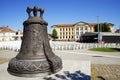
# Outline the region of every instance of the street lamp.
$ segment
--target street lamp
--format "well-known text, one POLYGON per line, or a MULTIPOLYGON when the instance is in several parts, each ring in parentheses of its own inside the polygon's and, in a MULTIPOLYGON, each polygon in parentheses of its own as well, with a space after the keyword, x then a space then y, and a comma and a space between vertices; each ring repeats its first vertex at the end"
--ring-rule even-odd
POLYGON ((99 26, 99 16, 97 16, 97 20, 98 28, 98 43, 101 43, 102 41, 102 34, 100 33, 101 29, 99 26), (100 29, 100 30, 99 31, 99 29, 100 29))
POLYGON ((99 32, 99 16, 97 16, 97 20, 98 28, 98 34, 99 32))

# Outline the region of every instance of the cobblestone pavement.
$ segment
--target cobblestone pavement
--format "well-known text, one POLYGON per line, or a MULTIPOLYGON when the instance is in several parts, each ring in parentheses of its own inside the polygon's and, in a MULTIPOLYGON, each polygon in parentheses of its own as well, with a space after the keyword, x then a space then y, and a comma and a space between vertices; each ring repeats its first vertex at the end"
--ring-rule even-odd
POLYGON ((113 65, 99 64, 92 64, 91 68, 93 68, 91 70, 93 75, 97 77, 98 80, 120 80, 120 65, 113 65))

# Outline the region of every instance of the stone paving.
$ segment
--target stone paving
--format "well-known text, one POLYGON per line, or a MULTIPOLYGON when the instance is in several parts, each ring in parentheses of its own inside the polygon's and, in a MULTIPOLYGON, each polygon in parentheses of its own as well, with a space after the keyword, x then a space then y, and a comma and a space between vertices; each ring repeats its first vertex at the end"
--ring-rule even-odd
MULTIPOLYGON (((7 70, 8 62, 3 64, 0 64, 0 80, 66 80, 64 79, 69 80, 74 80, 78 79, 79 80, 79 79, 90 80, 90 76, 91 72, 90 71, 91 68, 90 63, 91 65, 90 61, 85 61, 79 60, 81 61, 77 60, 69 60, 71 59, 66 60, 62 59, 63 65, 63 69, 57 73, 49 76, 47 76, 44 78, 39 77, 33 78, 26 78, 13 76, 9 74, 8 74, 7 70), (68 74, 70 77, 67 77, 68 74)), ((18 52, 8 51, 0 51, 0 57, 8 58, 10 59, 16 56, 18 52)))
MULTIPOLYGON (((76 60, 74 61, 79 60, 77 61, 86 60, 93 60, 91 66, 91 73, 98 78, 94 79, 95 80, 120 80, 120 63, 119 65, 120 59, 120 53, 114 53, 116 54, 108 53, 93 52, 91 51, 83 50, 81 51, 61 51, 63 52, 58 51, 54 51, 54 52, 65 60, 69 60, 73 61, 76 60), (104 59, 103 62, 105 63, 101 64, 103 63, 98 61, 101 60, 104 59), (94 56, 96 55, 95 60, 93 56, 94 54, 94 56), (109 60, 107 61, 106 61, 107 59, 105 58, 109 58, 109 60), (98 55, 95 54, 100 54, 99 55, 99 57, 97 57, 98 55), (100 55, 102 56, 104 57, 100 57, 100 55), (84 56, 87 55, 89 56, 84 56), (109 61, 110 61, 111 61, 110 63, 109 61), (108 65, 108 61, 109 63, 108 65), (74 54, 75 53, 77 54, 74 54), (116 62, 118 63, 115 63, 116 62), (116 64, 113 64, 114 63, 116 64)), ((19 52, 7 51, 0 51, 0 57, 7 58, 12 58, 14 56, 15 58, 15 55, 19 52)), ((59 78, 55 79, 56 80, 75 80, 73 79, 57 79, 59 78)), ((46 80, 51 80, 53 79, 45 78, 47 79, 43 79, 46 80)), ((0 77, 0 80, 4 80, 6 79, 1 79, 0 77)), ((0 73, 1 77, 2 76, 1 74, 3 73, 0 73)), ((2 69, 1 67, 0 70, 2 69)), ((13 79, 16 80, 18 79, 13 79)), ((32 79, 27 79, 30 80, 32 79)), ((57 74, 56 76, 58 76, 57 74)), ((26 78, 25 80, 27 80, 26 78)), ((41 80, 40 78, 39 80, 41 80)))
POLYGON ((112 64, 117 65, 115 64, 119 65, 118 64, 120 65, 120 53, 103 53, 90 51, 90 52, 86 50, 80 50, 76 51, 75 49, 75 51, 71 50, 72 51, 55 51, 53 52, 57 54, 56 55, 60 56, 62 59, 69 60, 69 59, 72 60, 82 60, 91 61, 92 64, 112 64))
POLYGON ((71 60, 73 61, 69 60, 63 60, 63 69, 60 71, 58 73, 43 77, 26 78, 22 77, 18 77, 8 74, 7 70, 8 64, 8 62, 3 64, 0 64, 0 80, 82 80, 80 79, 85 80, 90 80, 90 73, 91 75, 90 68, 90 61, 81 61, 71 60))
POLYGON ((96 76, 98 80, 120 80, 120 65, 113 65, 99 64, 92 64, 91 69, 92 67, 91 71, 92 69, 91 73, 95 75, 93 76, 96 76))

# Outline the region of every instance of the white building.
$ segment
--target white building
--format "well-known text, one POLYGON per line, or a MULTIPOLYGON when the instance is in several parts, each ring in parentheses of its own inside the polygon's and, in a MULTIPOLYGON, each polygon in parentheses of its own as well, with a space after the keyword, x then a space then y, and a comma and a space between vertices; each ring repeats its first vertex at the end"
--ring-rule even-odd
POLYGON ((23 34, 24 33, 20 30, 18 30, 17 32, 16 30, 15 40, 22 40, 23 34))
POLYGON ((11 29, 7 26, 2 26, 4 27, 0 27, 0 41, 10 41, 21 40, 21 38, 23 35, 23 34, 20 30, 16 31, 15 31, 11 29))

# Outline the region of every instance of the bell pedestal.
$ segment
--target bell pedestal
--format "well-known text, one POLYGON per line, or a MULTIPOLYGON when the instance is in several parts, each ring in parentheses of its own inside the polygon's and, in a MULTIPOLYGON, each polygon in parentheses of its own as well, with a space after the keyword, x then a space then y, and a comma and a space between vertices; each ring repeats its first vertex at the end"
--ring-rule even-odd
POLYGON ((48 23, 45 21, 44 21, 42 17, 44 10, 40 8, 39 10, 37 7, 32 8, 34 9, 28 7, 27 9, 29 17, 25 22, 24 20, 23 26, 24 24, 23 37, 20 52, 18 54, 15 58, 11 59, 8 65, 8 69, 7 69, 10 74, 21 77, 29 77, 46 76, 55 73, 61 70, 62 68, 62 62, 61 58, 55 55, 52 50, 50 46, 47 31, 47 27, 48 23), (42 12, 41 13, 40 17, 37 17, 36 12, 38 11, 42 12), (33 11, 34 15, 35 16, 31 17, 29 10, 33 11))

